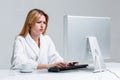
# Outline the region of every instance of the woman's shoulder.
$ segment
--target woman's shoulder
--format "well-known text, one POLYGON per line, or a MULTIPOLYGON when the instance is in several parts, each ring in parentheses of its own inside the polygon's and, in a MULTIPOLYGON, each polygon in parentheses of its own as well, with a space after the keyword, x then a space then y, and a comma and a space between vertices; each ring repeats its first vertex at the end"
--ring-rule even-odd
POLYGON ((52 38, 48 35, 43 35, 45 39, 50 39, 52 38))
POLYGON ((51 37, 48 35, 43 35, 46 40, 48 41, 52 41, 51 37))
POLYGON ((24 37, 23 36, 19 36, 19 35, 15 37, 15 40, 21 40, 19 41, 24 40, 24 37))
POLYGON ((46 34, 47 35, 43 35, 45 39, 46 38, 50 38, 50 36, 46 34))

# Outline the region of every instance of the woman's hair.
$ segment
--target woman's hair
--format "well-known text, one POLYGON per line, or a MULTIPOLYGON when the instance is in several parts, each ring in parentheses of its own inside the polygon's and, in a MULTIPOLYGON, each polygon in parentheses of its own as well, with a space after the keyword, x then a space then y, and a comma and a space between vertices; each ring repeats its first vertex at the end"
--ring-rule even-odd
POLYGON ((46 31, 48 24, 48 15, 43 11, 39 9, 33 9, 30 11, 29 12, 27 16, 23 27, 22 30, 19 35, 25 37, 27 35, 30 30, 31 24, 35 24, 39 19, 41 15, 45 16, 46 22, 46 27, 43 33, 42 32, 43 36, 46 32, 46 31))

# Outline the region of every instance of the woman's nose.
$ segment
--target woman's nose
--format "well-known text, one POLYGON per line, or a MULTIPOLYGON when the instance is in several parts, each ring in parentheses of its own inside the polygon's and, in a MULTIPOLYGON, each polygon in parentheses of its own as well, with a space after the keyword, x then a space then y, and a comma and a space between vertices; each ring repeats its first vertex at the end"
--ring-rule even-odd
POLYGON ((39 26, 42 28, 43 28, 43 25, 39 26))
POLYGON ((45 26, 44 25, 43 21, 41 24, 41 27, 45 26))

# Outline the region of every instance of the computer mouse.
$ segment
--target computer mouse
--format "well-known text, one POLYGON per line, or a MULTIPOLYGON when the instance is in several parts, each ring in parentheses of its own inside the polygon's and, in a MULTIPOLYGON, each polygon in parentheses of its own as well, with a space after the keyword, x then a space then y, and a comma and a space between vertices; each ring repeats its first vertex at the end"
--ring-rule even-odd
POLYGON ((48 72, 59 72, 61 70, 59 68, 55 67, 50 67, 49 69, 48 67, 48 72))

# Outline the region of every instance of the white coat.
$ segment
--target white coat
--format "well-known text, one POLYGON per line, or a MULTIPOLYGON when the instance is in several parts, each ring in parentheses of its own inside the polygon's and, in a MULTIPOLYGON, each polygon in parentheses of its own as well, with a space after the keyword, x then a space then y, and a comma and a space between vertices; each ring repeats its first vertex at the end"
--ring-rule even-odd
POLYGON ((48 35, 40 35, 40 49, 38 46, 35 42, 28 33, 26 37, 18 36, 16 37, 13 48, 13 53, 11 61, 12 66, 10 67, 13 69, 20 69, 20 66, 23 64, 28 64, 28 63, 32 65, 32 68, 37 68, 37 65, 40 64, 48 64, 58 62, 63 62, 63 58, 59 55, 55 48, 54 44, 51 39, 48 35))

